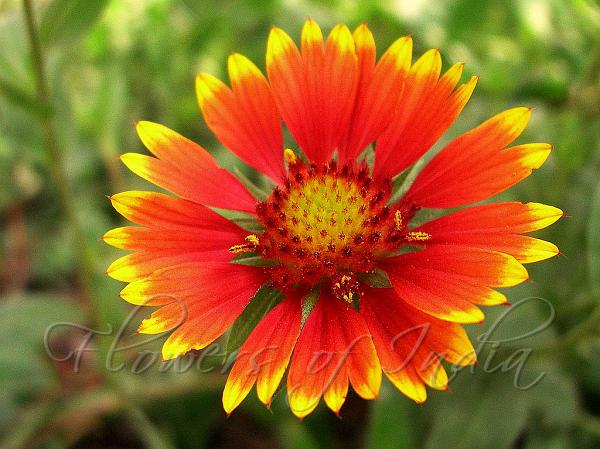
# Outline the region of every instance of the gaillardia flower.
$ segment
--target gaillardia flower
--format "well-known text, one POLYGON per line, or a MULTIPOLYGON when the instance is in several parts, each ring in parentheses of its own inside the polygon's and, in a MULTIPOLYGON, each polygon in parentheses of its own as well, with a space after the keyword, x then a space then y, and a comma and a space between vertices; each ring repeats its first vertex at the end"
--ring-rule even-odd
POLYGON ((207 347, 229 329, 248 304, 265 299, 264 289, 278 290, 282 299, 267 312, 242 345, 225 386, 222 403, 228 414, 238 406, 255 383, 259 399, 268 406, 287 369, 287 394, 292 412, 301 418, 314 410, 322 396, 328 407, 338 414, 350 386, 365 400, 377 397, 383 372, 402 393, 420 403, 426 399, 426 387, 445 389, 449 380, 440 360, 463 366, 474 363, 477 356, 461 324, 482 322, 481 307, 507 303, 506 297, 494 288, 514 286, 529 278, 523 265, 559 254, 554 244, 524 235, 550 225, 563 215, 559 209, 536 203, 509 202, 471 206, 418 226, 414 217, 423 209, 457 208, 484 200, 520 182, 545 161, 552 148, 543 142, 509 146, 524 131, 532 109, 520 107, 504 111, 450 142, 421 170, 403 196, 392 195, 397 177, 420 159, 456 120, 478 82, 475 77, 460 85, 463 64, 455 64, 442 74, 440 52, 430 49, 412 64, 412 40, 406 36, 395 41, 377 62, 374 38, 364 23, 351 33, 345 25, 335 26, 325 41, 317 24, 309 19, 303 27, 300 49, 282 29, 272 28, 267 44, 266 76, 244 56, 234 53, 227 61, 231 87, 203 72, 196 79, 197 98, 206 123, 220 141, 240 159, 263 174, 274 186, 268 195, 257 199, 241 180, 219 166, 206 150, 164 126, 148 122, 137 123, 138 136, 155 157, 128 153, 121 158, 134 173, 176 195, 131 191, 111 196, 112 204, 124 217, 141 226, 113 229, 103 237, 109 244, 134 252, 117 260, 107 270, 112 277, 129 283, 120 294, 130 303, 159 307, 138 329, 147 335, 172 331, 163 346, 164 360, 207 347), (225 218, 225 210, 243 212, 256 223, 252 232, 225 218), (281 120, 297 144, 285 150, 281 120))

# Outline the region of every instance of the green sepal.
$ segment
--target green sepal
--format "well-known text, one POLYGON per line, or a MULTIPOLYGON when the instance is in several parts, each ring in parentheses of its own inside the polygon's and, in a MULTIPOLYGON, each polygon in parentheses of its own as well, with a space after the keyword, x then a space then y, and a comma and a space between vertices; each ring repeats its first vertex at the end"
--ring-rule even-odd
POLYGON ((264 316, 283 299, 284 295, 281 291, 265 284, 258 290, 242 313, 236 320, 232 326, 227 343, 226 352, 226 357, 235 351, 237 351, 248 337, 252 331, 264 316))
POLYGON ((314 308, 318 299, 320 292, 320 286, 318 286, 306 294, 302 301, 302 326, 304 326, 306 320, 314 308))
POLYGON ((368 285, 373 288, 391 288, 392 285, 386 272, 378 268, 370 273, 365 273, 359 274, 359 278, 368 285))
POLYGON ((277 264, 277 261, 265 259, 260 256, 255 252, 250 252, 246 253, 241 253, 232 258, 230 262, 242 265, 257 267, 272 266, 277 264))

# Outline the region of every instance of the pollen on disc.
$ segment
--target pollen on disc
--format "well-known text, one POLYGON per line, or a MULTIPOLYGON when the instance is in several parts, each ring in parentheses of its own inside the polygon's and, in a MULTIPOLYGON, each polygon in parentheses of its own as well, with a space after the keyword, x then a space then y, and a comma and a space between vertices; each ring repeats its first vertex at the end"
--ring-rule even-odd
POLYGON ((278 262, 270 271, 273 282, 280 287, 302 284, 312 286, 324 278, 331 279, 345 272, 368 272, 374 268, 375 256, 393 247, 392 236, 398 233, 394 217, 386 203, 390 195, 391 187, 389 182, 375 182, 369 177, 367 166, 362 166, 356 169, 346 166, 338 168, 334 162, 321 166, 305 166, 301 161, 293 161, 289 168, 288 179, 274 190, 269 198, 257 207, 258 216, 266 229, 260 239, 259 252, 263 257, 278 262))

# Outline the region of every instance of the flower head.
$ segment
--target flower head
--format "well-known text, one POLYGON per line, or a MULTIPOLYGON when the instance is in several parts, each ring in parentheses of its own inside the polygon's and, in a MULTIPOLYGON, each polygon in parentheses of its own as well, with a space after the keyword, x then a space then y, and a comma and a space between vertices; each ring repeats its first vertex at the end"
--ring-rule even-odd
POLYGON ((382 371, 399 390, 419 403, 426 399, 426 387, 445 389, 449 380, 440 359, 460 366, 475 363, 476 354, 461 324, 482 322, 481 307, 507 303, 506 297, 494 288, 513 286, 529 278, 523 265, 559 254, 554 244, 524 235, 552 224, 563 215, 559 209, 541 204, 510 202, 469 206, 418 226, 413 218, 423 209, 461 208, 488 198, 523 180, 550 155, 549 144, 510 145, 526 127, 532 109, 518 107, 499 114, 450 142, 421 170, 400 200, 393 195, 394 180, 424 155, 457 118, 475 88, 475 77, 460 85, 463 64, 455 64, 442 74, 440 52, 431 49, 412 63, 412 38, 399 38, 377 61, 374 38, 365 24, 351 33, 345 25, 336 26, 325 40, 317 24, 309 19, 303 28, 300 49, 280 28, 273 28, 268 39, 266 65, 268 80, 249 59, 234 53, 227 61, 231 87, 208 74, 197 75, 196 92, 206 123, 225 146, 276 184, 268 196, 258 201, 238 179, 218 165, 205 149, 155 122, 139 122, 136 127, 142 141, 155 157, 126 153, 121 159, 133 172, 176 195, 134 191, 111 196, 112 204, 124 217, 141 226, 113 229, 103 237, 109 244, 134 252, 117 260, 107 270, 112 277, 129 283, 120 294, 129 303, 160 307, 141 323, 139 333, 156 334, 172 330, 163 347, 163 358, 170 359, 211 344, 231 326, 258 291, 278 289, 284 298, 267 312, 242 345, 225 387, 222 404, 228 413, 240 404, 255 383, 259 399, 269 405, 287 369, 287 393, 292 411, 300 418, 310 413, 322 398, 338 414, 351 384, 357 395, 370 400, 378 396, 382 371), (247 213, 257 229, 251 233, 216 212, 215 208, 247 213), (284 150, 281 119, 297 145, 284 150))

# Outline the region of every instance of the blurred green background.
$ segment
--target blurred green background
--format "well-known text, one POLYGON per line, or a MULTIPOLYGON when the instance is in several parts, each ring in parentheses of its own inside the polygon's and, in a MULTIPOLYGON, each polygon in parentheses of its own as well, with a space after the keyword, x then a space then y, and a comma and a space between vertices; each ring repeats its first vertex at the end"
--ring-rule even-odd
POLYGON ((29 29, 21 0, 0 0, 0 338, 0 448, 286 448, 507 448, 600 448, 600 41, 600 3, 581 0, 398 0, 394 1, 312 0, 54 0, 29 2, 36 23, 29 29), (192 88, 195 74, 202 69, 225 79, 226 58, 231 51, 244 53, 263 67, 266 38, 274 23, 297 38, 305 18, 310 15, 326 30, 341 21, 353 27, 365 20, 375 34, 379 52, 401 35, 412 34, 417 55, 432 47, 441 48, 445 65, 464 60, 467 73, 482 76, 473 98, 444 141, 510 106, 534 105, 534 116, 521 141, 550 141, 556 148, 544 168, 500 198, 542 202, 563 208, 570 216, 537 235, 560 245, 562 256, 528 267, 533 281, 506 292, 514 307, 488 310, 486 324, 468 328, 475 340, 497 322, 491 340, 523 336, 511 342, 477 344, 480 365, 457 374, 448 393, 431 391, 427 402, 419 407, 385 383, 378 401, 367 403, 350 395, 339 420, 322 406, 301 423, 286 408, 284 394, 278 394, 270 413, 251 395, 228 419, 221 408, 220 395, 226 378, 217 368, 223 365, 223 355, 190 355, 174 365, 163 366, 151 357, 161 343, 135 334, 136 323, 149 312, 142 311, 127 319, 133 309, 117 297, 122 284, 104 276, 104 270, 120 253, 104 245, 98 237, 121 222, 104 195, 149 186, 126 171, 118 160, 118 153, 143 150, 133 129, 135 119, 158 121, 205 145, 221 162, 235 163, 203 125, 192 88), (37 56, 32 59, 31 33, 40 38, 37 56), (45 79, 39 83, 40 61, 45 67, 45 79), (85 346, 88 329, 95 329, 95 334, 85 346))

